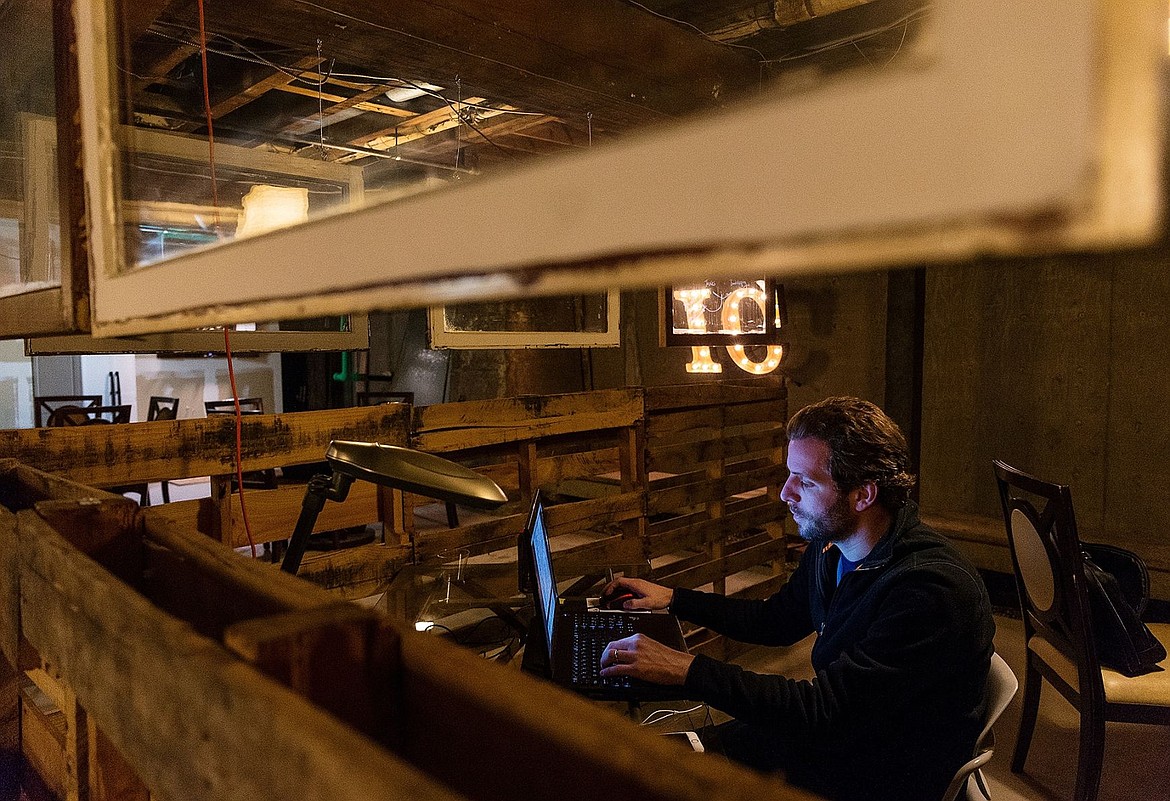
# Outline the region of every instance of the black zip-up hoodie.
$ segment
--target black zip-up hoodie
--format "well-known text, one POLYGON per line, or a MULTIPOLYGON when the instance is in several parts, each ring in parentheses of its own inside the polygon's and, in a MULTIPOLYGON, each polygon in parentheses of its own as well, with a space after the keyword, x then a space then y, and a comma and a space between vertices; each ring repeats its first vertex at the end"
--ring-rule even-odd
POLYGON ((811 681, 753 673, 702 655, 695 657, 684 684, 691 694, 750 726, 771 747, 790 780, 839 800, 938 801, 958 767, 971 757, 985 702, 985 687, 993 646, 994 624, 987 592, 975 568, 948 541, 918 521, 917 506, 911 502, 898 511, 891 530, 853 571, 836 583, 839 549, 809 547, 787 584, 766 600, 734 599, 677 588, 670 610, 680 617, 745 642, 772 646, 791 645, 814 631, 818 634, 811 656, 816 675, 811 681))

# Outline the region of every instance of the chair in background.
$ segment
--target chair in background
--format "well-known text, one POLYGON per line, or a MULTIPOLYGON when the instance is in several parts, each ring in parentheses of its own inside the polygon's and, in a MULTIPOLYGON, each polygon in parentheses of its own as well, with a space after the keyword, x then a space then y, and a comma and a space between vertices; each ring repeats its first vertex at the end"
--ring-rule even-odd
MULTIPOLYGON (((47 427, 64 427, 107 424, 130 423, 131 405, 100 405, 92 404, 81 406, 70 404, 65 404, 54 407, 46 421, 47 427)), ((139 505, 145 507, 150 505, 149 485, 145 483, 136 483, 128 485, 109 487, 109 491, 117 494, 132 493, 139 496, 139 505)))
POLYGON ((409 391, 356 391, 355 396, 356 406, 371 406, 393 402, 400 402, 408 404, 414 404, 414 393, 409 391))
MULTIPOLYGON (((147 414, 147 422, 163 420, 177 420, 179 398, 160 396, 150 396, 147 414)), ((164 503, 170 503, 169 488, 169 481, 163 480, 161 484, 161 495, 164 503)))
POLYGON ((80 406, 67 404, 55 408, 49 416, 46 422, 46 427, 58 427, 100 424, 117 424, 130 423, 131 405, 92 405, 80 406))
POLYGON ((78 407, 97 406, 101 405, 103 400, 102 395, 57 395, 49 396, 34 396, 34 423, 37 428, 49 425, 48 420, 58 408, 66 406, 78 407))
POLYGON ((167 420, 173 420, 177 418, 179 399, 177 398, 160 396, 150 396, 146 421, 167 420))
POLYGON ((984 714, 983 727, 975 745, 974 756, 959 769, 943 797, 943 801, 968 801, 972 799, 990 801, 991 797, 981 768, 988 763, 993 755, 994 735, 992 728, 1015 694, 1018 688, 1018 682, 1010 667, 998 654, 993 652, 987 682, 987 707, 984 714), (975 794, 970 787, 972 778, 980 795, 975 794))
MULTIPOLYGON (((275 489, 277 485, 277 477, 275 469, 268 469, 254 471, 247 471, 243 473, 244 486, 248 488, 263 489, 275 489)), ((231 399, 204 401, 206 416, 214 416, 235 415, 235 401, 231 399)), ((264 408, 263 397, 239 398, 239 404, 241 415, 264 415, 264 408)), ((235 487, 235 478, 231 482, 235 487)))
MULTIPOLYGON (((996 460, 994 465, 1023 617, 1026 652, 1022 717, 1011 770, 1022 773, 1038 714, 1042 682, 1046 679, 1080 714, 1080 729, 1074 801, 1094 801, 1097 795, 1103 760, 1106 721, 1170 725, 1170 659, 1164 659, 1156 672, 1130 677, 1100 665, 1083 571, 1083 560, 1069 487, 1037 479, 996 460)), ((1164 644, 1170 644, 1170 624, 1150 624, 1150 628, 1164 644)))
MULTIPOLYGON (((235 415, 235 401, 231 399, 204 401, 205 412, 208 416, 226 414, 235 415)), ((264 414, 264 407, 263 398, 243 398, 239 399, 241 414, 264 414)))

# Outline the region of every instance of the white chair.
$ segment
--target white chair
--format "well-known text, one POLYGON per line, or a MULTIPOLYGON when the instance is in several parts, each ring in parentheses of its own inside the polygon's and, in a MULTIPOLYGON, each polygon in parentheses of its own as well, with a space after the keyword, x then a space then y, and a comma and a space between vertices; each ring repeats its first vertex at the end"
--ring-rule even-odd
POLYGON ((990 801, 990 794, 981 770, 990 760, 993 754, 994 736, 991 728, 1017 692, 1018 682, 1012 670, 997 653, 993 653, 988 676, 988 702, 983 721, 984 725, 975 745, 974 756, 959 769, 943 796, 943 801, 967 801, 975 800, 990 801), (971 788, 972 777, 978 791, 977 795, 971 788))

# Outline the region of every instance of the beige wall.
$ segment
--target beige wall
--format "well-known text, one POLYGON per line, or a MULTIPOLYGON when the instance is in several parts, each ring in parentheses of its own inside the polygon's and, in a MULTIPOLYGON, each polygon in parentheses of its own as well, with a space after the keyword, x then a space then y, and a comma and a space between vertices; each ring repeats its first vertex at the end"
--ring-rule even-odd
POLYGON ((1071 485, 1082 536, 1127 545, 1142 553, 1152 568, 1169 569, 1170 513, 1162 492, 1170 475, 1166 457, 1170 428, 1167 408, 1170 361, 1170 278, 1163 253, 1143 252, 932 268, 928 273, 923 425, 922 503, 933 510, 999 516, 990 462, 996 457, 1044 478, 1071 485))

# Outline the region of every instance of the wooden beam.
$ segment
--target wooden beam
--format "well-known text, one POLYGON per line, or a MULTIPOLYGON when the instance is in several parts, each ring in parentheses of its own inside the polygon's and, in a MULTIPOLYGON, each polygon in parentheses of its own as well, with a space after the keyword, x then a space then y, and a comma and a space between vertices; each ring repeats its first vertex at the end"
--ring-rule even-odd
POLYGON ((560 801, 597 801, 620 783, 622 796, 647 801, 736 801, 746 798, 766 798, 786 801, 812 797, 771 777, 744 770, 718 759, 697 759, 658 736, 602 714, 587 701, 514 671, 477 669, 483 661, 468 651, 456 652, 431 637, 406 632, 402 639, 403 727, 412 734, 402 743, 402 755, 457 791, 479 799, 518 797, 514 777, 500 765, 541 764, 542 770, 527 774, 522 797, 531 799, 556 798, 560 801), (613 726, 622 725, 623 737, 613 738, 613 726), (508 736, 483 737, 484 732, 508 732, 508 736), (468 759, 450 759, 452 753, 467 754, 468 759), (646 770, 646 765, 670 766, 660 770, 646 770))
POLYGON ((397 744, 407 733, 402 731, 393 682, 386 680, 396 672, 399 656, 399 638, 396 631, 372 612, 353 604, 340 602, 329 606, 236 623, 224 632, 224 645, 271 677, 342 720, 360 732, 383 744, 397 744))
POLYGON ((144 89, 157 83, 162 82, 173 69, 199 50, 195 44, 177 43, 174 46, 167 48, 144 63, 135 67, 135 75, 133 79, 133 84, 136 95, 144 89))
POLYGON ((592 392, 443 404, 415 409, 414 445, 424 450, 439 452, 526 440, 534 437, 624 427, 636 424, 642 417, 641 391, 635 390, 604 390, 592 392))
POLYGON ((405 117, 411 116, 409 112, 379 103, 368 102, 383 95, 395 85, 382 84, 369 87, 349 97, 340 97, 333 95, 329 105, 324 107, 319 114, 285 127, 281 132, 293 135, 300 135, 326 127, 336 118, 341 118, 343 112, 352 110, 371 111, 405 117))
POLYGON ((385 590, 387 586, 414 558, 414 550, 410 543, 402 544, 390 542, 324 552, 308 552, 296 576, 330 591, 330 596, 353 600, 370 597, 385 590))
MULTIPOLYGON (((234 472, 235 422, 231 416, 102 426, 0 430, 0 450, 31 466, 87 484, 104 486, 208 475, 226 475, 234 472)), ((379 406, 245 417, 243 421, 244 470, 254 470, 323 460, 326 449, 333 438, 406 445, 410 407, 396 403, 379 406)))
POLYGON ((272 87, 283 92, 316 99, 327 101, 342 109, 352 107, 360 110, 398 118, 409 118, 415 115, 390 105, 369 102, 365 99, 359 100, 352 98, 329 92, 320 91, 314 88, 287 83, 272 87), (348 103, 351 99, 355 102, 348 103))
POLYGON ((19 526, 22 573, 22 625, 28 641, 56 666, 80 702, 151 790, 152 799, 211 798, 299 799, 317 801, 395 796, 453 801, 457 796, 323 711, 240 662, 215 643, 194 633, 189 626, 166 614, 69 545, 36 515, 22 512, 19 526))
POLYGON ((208 29, 239 39, 252 38, 314 54, 321 31, 334 31, 343 22, 345 33, 332 34, 322 43, 324 56, 363 67, 379 75, 427 81, 447 86, 459 75, 465 97, 476 93, 519 106, 554 114, 570 109, 592 110, 599 126, 624 128, 633 124, 718 105, 727 96, 759 84, 760 68, 753 55, 706 40, 681 27, 616 0, 604 0, 575 7, 570 15, 556 0, 520 0, 488 4, 467 0, 405 0, 390 5, 341 0, 325 8, 306 4, 291 7, 277 0, 259 0, 246 4, 220 3, 209 9, 208 29))
POLYGON ((213 118, 217 119, 251 102, 271 90, 286 87, 298 78, 300 73, 317 66, 324 60, 319 57, 307 57, 299 60, 289 67, 288 71, 274 70, 264 78, 218 100, 212 106, 211 111, 213 118))

